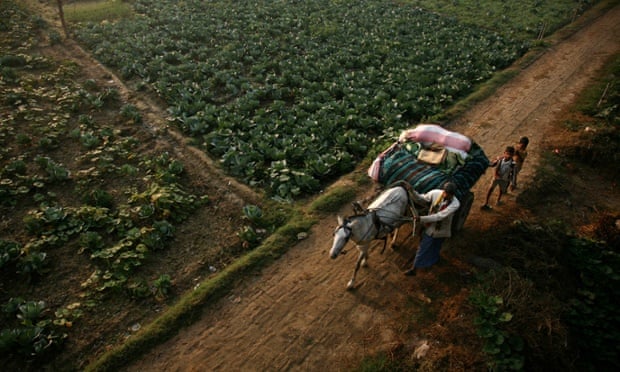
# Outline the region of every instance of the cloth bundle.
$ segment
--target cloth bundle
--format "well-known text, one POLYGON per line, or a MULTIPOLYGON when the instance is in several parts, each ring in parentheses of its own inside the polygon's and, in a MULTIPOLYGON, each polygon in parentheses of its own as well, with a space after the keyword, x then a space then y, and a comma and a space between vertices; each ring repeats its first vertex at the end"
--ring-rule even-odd
POLYGON ((410 142, 417 142, 422 143, 423 147, 427 148, 435 144, 441 145, 450 151, 460 154, 463 158, 467 157, 467 153, 471 150, 472 142, 468 137, 456 132, 450 131, 436 124, 419 124, 414 128, 403 131, 400 136, 398 141, 401 143, 410 142))

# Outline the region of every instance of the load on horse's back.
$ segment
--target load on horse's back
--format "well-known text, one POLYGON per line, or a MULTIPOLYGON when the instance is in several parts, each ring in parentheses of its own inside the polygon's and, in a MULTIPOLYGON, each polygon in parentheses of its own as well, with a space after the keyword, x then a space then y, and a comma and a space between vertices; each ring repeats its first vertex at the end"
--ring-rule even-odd
POLYGON ((338 226, 334 233, 334 238, 330 253, 332 259, 337 258, 343 251, 344 246, 351 240, 355 243, 359 251, 359 255, 353 275, 347 285, 347 289, 353 289, 357 272, 361 266, 365 266, 368 258, 368 250, 372 241, 380 239, 384 239, 384 250, 387 243, 387 238, 392 235, 390 245, 394 244, 397 236, 399 227, 405 223, 413 221, 412 217, 416 212, 407 190, 404 186, 395 186, 384 191, 370 204, 368 208, 354 215, 344 218, 338 215, 338 226))
POLYGON ((415 127, 403 131, 397 141, 377 156, 368 170, 368 175, 375 181, 383 185, 390 185, 399 182, 407 182, 417 193, 424 194, 434 189, 438 189, 447 182, 454 183, 457 187, 455 195, 462 204, 452 221, 452 236, 461 230, 468 215, 474 199, 474 195, 470 190, 487 170, 490 162, 482 148, 470 138, 462 134, 454 132, 435 124, 419 124, 415 127))

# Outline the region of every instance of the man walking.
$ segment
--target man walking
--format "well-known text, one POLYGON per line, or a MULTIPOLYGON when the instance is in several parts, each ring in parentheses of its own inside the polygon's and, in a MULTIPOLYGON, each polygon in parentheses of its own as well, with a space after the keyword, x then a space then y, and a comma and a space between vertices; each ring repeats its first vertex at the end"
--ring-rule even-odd
POLYGON ((419 221, 424 224, 424 229, 416 255, 411 269, 407 270, 404 274, 410 276, 416 275, 417 268, 427 268, 438 262, 440 258, 440 251, 445 238, 451 237, 451 228, 453 215, 460 208, 460 202, 455 196, 457 188, 455 184, 451 182, 446 182, 441 189, 432 190, 424 194, 418 194, 418 196, 426 201, 430 204, 429 213, 425 216, 420 216, 419 221))

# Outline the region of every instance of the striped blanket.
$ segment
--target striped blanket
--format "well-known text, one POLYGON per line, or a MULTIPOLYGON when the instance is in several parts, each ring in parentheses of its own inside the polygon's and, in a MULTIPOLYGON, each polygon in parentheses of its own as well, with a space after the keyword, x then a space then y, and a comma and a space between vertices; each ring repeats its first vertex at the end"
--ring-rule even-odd
POLYGON ((378 168, 378 172, 376 180, 381 184, 388 185, 403 180, 407 181, 418 193, 425 193, 433 189, 441 188, 444 183, 448 181, 454 182, 457 186, 456 197, 462 200, 471 188, 485 172, 489 165, 489 160, 480 146, 472 142, 467 159, 464 164, 450 173, 446 173, 437 167, 418 161, 414 155, 402 147, 401 143, 397 142, 378 157, 373 166, 378 168))

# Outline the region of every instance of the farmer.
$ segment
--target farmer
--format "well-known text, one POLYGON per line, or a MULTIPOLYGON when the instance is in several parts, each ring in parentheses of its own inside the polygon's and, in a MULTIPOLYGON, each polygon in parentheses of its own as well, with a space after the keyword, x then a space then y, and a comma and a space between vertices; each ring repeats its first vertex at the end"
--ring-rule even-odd
POLYGON ((451 236, 452 217, 459 208, 460 204, 459 200, 454 196, 457 189, 455 184, 451 182, 446 182, 441 189, 432 190, 424 194, 416 194, 430 204, 428 215, 419 217, 419 221, 424 224, 424 229, 416 255, 411 269, 404 272, 405 275, 411 276, 416 275, 417 268, 427 268, 433 265, 439 261, 441 247, 445 239, 451 236))

